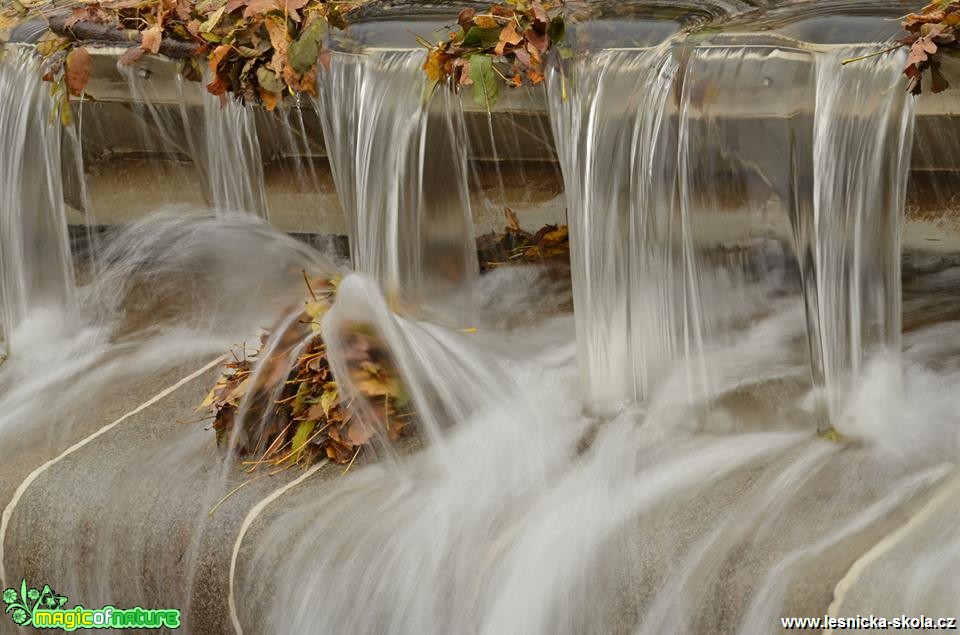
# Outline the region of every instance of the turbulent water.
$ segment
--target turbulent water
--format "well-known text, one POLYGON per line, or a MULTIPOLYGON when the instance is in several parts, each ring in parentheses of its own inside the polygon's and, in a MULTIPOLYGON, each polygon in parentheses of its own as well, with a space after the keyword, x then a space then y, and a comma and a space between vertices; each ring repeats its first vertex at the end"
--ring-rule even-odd
POLYGON ((16 347, 17 330, 32 311, 48 307, 55 310, 67 308, 73 293, 74 275, 66 224, 61 177, 60 131, 54 124, 59 116, 48 96, 48 86, 40 80, 38 64, 31 51, 13 48, 0 61, 0 89, 5 97, 0 104, 0 205, 0 351, 16 347))
MULTIPOLYGON (((0 326, 13 354, 0 370, 0 470, 15 477, 1 481, 0 569, 5 587, 26 576, 90 605, 181 607, 187 632, 301 633, 763 633, 777 630, 780 617, 810 612, 950 615, 960 592, 948 575, 960 556, 954 515, 960 430, 959 262, 952 254, 901 254, 901 235, 915 112, 898 81, 904 56, 890 53, 842 67, 841 60, 876 50, 860 46, 824 51, 778 43, 747 46, 666 41, 650 48, 596 51, 549 69, 546 106, 564 179, 571 239, 571 282, 544 266, 501 267, 479 277, 473 232, 466 118, 460 96, 423 85, 423 51, 338 52, 320 75, 316 109, 349 233, 350 267, 268 225, 259 122, 282 123, 276 142, 293 156, 307 155, 311 141, 299 107, 268 115, 198 94, 184 83, 170 103, 150 91, 149 76, 125 70, 143 136, 156 136, 170 164, 189 160, 208 205, 159 209, 93 240, 83 264, 84 283, 75 289, 62 200, 59 129, 46 124, 52 108, 29 55, 0 61, 0 86, 19 98, 0 101, 0 326), (246 476, 193 411, 216 377, 215 365, 139 410, 138 402, 238 346, 254 344, 268 324, 295 325, 305 297, 303 273, 344 277, 321 329, 339 388, 362 414, 364 397, 351 380, 347 326, 364 325, 390 352, 417 413, 417 436, 396 446, 383 440, 345 474, 339 466, 246 476), (831 426, 842 444, 816 438, 831 426), (21 479, 66 448, 66 456, 21 479)), ((284 352, 293 363, 303 345, 282 340, 283 326, 264 340, 262 359, 284 352)), ((311 187, 319 182, 310 159, 297 163, 311 187)), ((237 421, 259 414, 242 401, 237 421)), ((494 115, 485 112, 492 143, 494 115)))

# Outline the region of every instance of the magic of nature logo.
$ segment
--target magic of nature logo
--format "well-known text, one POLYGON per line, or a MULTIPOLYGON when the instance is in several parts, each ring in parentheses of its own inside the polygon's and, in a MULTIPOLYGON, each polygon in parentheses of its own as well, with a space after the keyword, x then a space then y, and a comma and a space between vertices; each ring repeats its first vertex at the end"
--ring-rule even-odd
POLYGON ((4 613, 9 615, 15 624, 24 627, 33 627, 39 629, 57 629, 71 632, 77 629, 125 629, 130 628, 153 629, 165 628, 176 629, 180 627, 180 611, 176 609, 144 609, 140 607, 121 609, 111 606, 94 609, 89 609, 79 605, 72 608, 65 608, 68 598, 58 594, 46 583, 40 589, 29 587, 24 579, 18 589, 8 588, 3 591, 2 598, 5 608, 4 613))

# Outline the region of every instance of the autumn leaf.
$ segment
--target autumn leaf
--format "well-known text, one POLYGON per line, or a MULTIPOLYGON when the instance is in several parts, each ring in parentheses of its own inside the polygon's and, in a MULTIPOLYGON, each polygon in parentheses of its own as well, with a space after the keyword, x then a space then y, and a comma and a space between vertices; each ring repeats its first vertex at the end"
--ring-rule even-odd
POLYGON ((334 406, 336 406, 339 401, 339 395, 335 384, 328 384, 328 386, 333 386, 325 389, 321 396, 320 404, 323 410, 324 416, 329 416, 330 412, 334 406))
POLYGON ((222 76, 216 75, 212 81, 207 84, 206 89, 212 94, 216 96, 222 96, 226 94, 230 87, 229 83, 223 80, 222 76))
POLYGON ((476 10, 472 8, 465 8, 458 14, 458 23, 464 33, 470 28, 476 15, 476 10))
POLYGON ((494 47, 499 42, 500 30, 498 26, 495 22, 493 28, 487 28, 473 27, 466 33, 461 44, 465 48, 473 48, 484 49, 494 47))
POLYGON ((494 29, 499 27, 499 24, 495 18, 489 15, 478 15, 473 20, 473 24, 480 29, 494 29))
POLYGON ((519 33, 518 33, 514 22, 510 22, 501 30, 498 43, 494 51, 495 55, 503 55, 507 45, 516 45, 523 41, 523 36, 519 33))
POLYGON ((289 32, 285 23, 278 18, 270 18, 264 20, 264 25, 267 30, 274 52, 270 61, 266 66, 277 74, 281 74, 288 58, 288 48, 291 41, 289 32))
POLYGON ((156 54, 159 53, 162 37, 162 27, 158 24, 143 31, 142 35, 141 46, 140 48, 152 54, 156 54))
POLYGON ((319 16, 315 21, 304 29, 299 38, 290 44, 288 50, 289 64, 294 70, 302 75, 314 68, 318 60, 320 48, 327 31, 327 21, 319 16))
POLYGON ((282 99, 282 95, 278 92, 268 90, 261 86, 258 90, 258 95, 261 102, 267 111, 274 111, 282 99))
POLYGON ((279 10, 280 8, 277 0, 249 0, 246 4, 243 14, 243 18, 250 18, 259 14, 266 13, 273 10, 279 10))
POLYGON ((427 77, 434 82, 440 81, 442 74, 443 59, 445 55, 440 49, 433 49, 428 54, 427 59, 423 67, 427 77))
POLYGON ((200 33, 210 33, 219 23, 226 9, 226 4, 217 10, 212 14, 200 25, 199 29, 200 33))
POLYGON ((80 47, 72 50, 67 56, 65 77, 67 86, 71 94, 77 96, 81 96, 90 78, 92 59, 90 54, 86 48, 80 47))
POLYGON ((372 431, 365 425, 362 422, 358 421, 351 424, 348 431, 347 440, 354 447, 360 446, 366 444, 372 437, 372 431))
POLYGON ((273 71, 265 66, 262 66, 257 69, 257 78, 261 88, 269 92, 276 93, 282 93, 284 85, 280 77, 273 71))
POLYGON ((129 47, 118 60, 118 64, 122 66, 127 66, 135 64, 138 61, 146 54, 146 50, 140 47, 129 47))
POLYGON ((474 55, 469 58, 470 66, 469 65, 470 78, 473 82, 473 91, 474 99, 478 105, 489 111, 493 108, 498 98, 499 86, 493 66, 492 56, 486 55, 474 55))
POLYGON ((299 461, 305 447, 314 431, 316 424, 314 421, 303 421, 298 424, 294 435, 291 441, 291 462, 295 463, 299 461))
POLYGON ((220 65, 224 59, 228 56, 232 49, 231 45, 223 44, 215 48, 209 59, 209 67, 211 72, 215 74, 217 73, 220 65))

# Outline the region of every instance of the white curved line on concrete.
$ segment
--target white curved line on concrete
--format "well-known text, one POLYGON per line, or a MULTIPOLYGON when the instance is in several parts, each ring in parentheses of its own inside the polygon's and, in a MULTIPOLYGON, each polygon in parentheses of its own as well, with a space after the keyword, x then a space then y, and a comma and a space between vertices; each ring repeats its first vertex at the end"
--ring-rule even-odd
POLYGON ((232 551, 229 571, 228 600, 231 621, 237 635, 243 635, 243 630, 239 620, 236 608, 234 584, 235 573, 240 549, 244 538, 251 525, 262 512, 272 503, 288 491, 299 485, 328 463, 326 459, 313 466, 302 475, 289 483, 274 491, 263 499, 249 511, 242 524, 232 551))
MULTIPOLYGON (((887 553, 896 545, 924 523, 960 489, 960 475, 957 475, 946 484, 915 514, 905 523, 887 535, 854 562, 852 566, 835 587, 834 598, 829 607, 827 612, 830 617, 838 617, 838 613, 847 593, 858 580, 867 567, 887 553)), ((823 635, 832 635, 835 630, 831 628, 824 628, 823 635)))
POLYGON ((46 462, 31 472, 19 486, 0 517, 0 588, 6 586, 6 573, 4 565, 4 545, 9 522, 18 503, 30 485, 42 475, 49 468, 135 415, 143 411, 226 360, 228 356, 220 356, 196 371, 185 377, 111 423, 104 426, 92 434, 71 446, 56 457, 46 462))

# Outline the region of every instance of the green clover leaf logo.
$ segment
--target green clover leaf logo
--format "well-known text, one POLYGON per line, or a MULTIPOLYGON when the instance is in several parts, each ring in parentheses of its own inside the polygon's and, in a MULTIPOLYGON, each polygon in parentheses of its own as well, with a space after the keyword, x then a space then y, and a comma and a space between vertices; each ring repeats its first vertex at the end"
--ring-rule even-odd
POLYGON ((53 610, 62 609, 68 599, 67 597, 58 595, 51 589, 49 585, 45 585, 39 595, 39 599, 38 606, 48 610, 53 610))
POLYGON ((28 626, 33 623, 35 613, 39 610, 61 610, 67 602, 67 598, 56 594, 49 585, 44 585, 41 590, 34 588, 28 588, 25 580, 23 579, 19 591, 12 588, 3 590, 2 599, 6 606, 4 613, 11 614, 11 617, 16 624, 22 626, 28 626))

